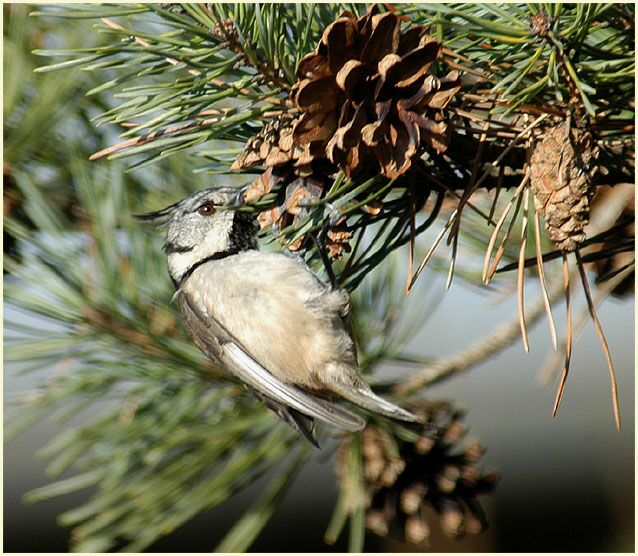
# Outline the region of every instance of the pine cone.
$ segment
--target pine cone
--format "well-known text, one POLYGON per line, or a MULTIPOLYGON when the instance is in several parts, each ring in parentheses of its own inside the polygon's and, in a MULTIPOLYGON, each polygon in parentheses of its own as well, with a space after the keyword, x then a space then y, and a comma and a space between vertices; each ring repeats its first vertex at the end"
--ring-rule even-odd
POLYGON ((532 19, 532 31, 537 35, 541 37, 546 37, 550 32, 552 23, 547 15, 542 11, 540 11, 534 15, 532 19))
POLYGON ((308 158, 308 147, 295 144, 293 137, 293 128, 300 115, 288 112, 284 112, 272 119, 255 135, 248 140, 243 153, 239 155, 231 167, 233 171, 254 166, 263 166, 268 168, 281 167, 289 164, 295 164, 299 169, 298 173, 302 175, 309 172, 305 172, 303 160, 308 158))
POLYGON ((373 5, 365 16, 358 19, 350 12, 345 12, 327 27, 317 48, 301 60, 297 72, 299 80, 293 88, 293 100, 303 116, 294 125, 293 137, 302 145, 308 146, 309 159, 301 159, 301 164, 323 156, 339 167, 350 177, 378 162, 385 177, 396 178, 410 167, 412 159, 422 153, 425 148, 433 148, 438 154, 446 150, 449 139, 442 112, 460 87, 458 72, 452 72, 440 80, 427 71, 441 54, 441 44, 428 36, 423 25, 413 25, 401 32, 399 18, 391 12, 379 13, 378 5, 373 5))
MULTIPOLYGON (((270 168, 250 183, 244 194, 244 200, 248 203, 276 190, 276 199, 272 208, 261 211, 258 216, 258 221, 262 229, 271 226, 280 231, 290 225, 299 225, 306 216, 306 206, 312 201, 320 198, 325 188, 325 183, 321 178, 312 176, 304 177, 299 177, 290 181, 290 173, 283 176, 270 168)), ((350 248, 349 244, 352 234, 348 229, 343 216, 328 230, 326 246, 329 254, 334 258, 339 258, 343 252, 348 252, 350 248)), ((306 238, 302 236, 287 247, 293 251, 300 249, 306 238)))
POLYGON ((352 239, 353 234, 346 224, 346 218, 342 217, 337 221, 335 225, 331 227, 327 234, 327 240, 326 245, 329 256, 333 259, 339 259, 344 255, 342 254, 351 252, 350 240, 352 239))
MULTIPOLYGON (((449 139, 442 112, 460 88, 459 74, 455 71, 440 79, 428 72, 441 53, 441 44, 428 36, 423 25, 414 25, 402 30, 399 18, 391 12, 383 13, 374 4, 365 16, 358 19, 350 12, 345 12, 326 28, 316 50, 302 59, 297 70, 298 81, 290 91, 295 108, 272 119, 248 141, 243 152, 232 165, 232 170, 261 166, 272 171, 257 178, 249 187, 246 198, 264 195, 277 183, 283 182, 275 207, 259 217, 262 227, 275 224, 280 230, 300 219, 299 198, 311 195, 320 198, 340 167, 350 177, 363 172, 381 174, 394 179, 409 170, 413 159, 429 148, 440 154, 446 150, 449 139)), ((327 251, 333 259, 348 251, 352 233, 342 218, 327 234, 327 251)), ((378 214, 379 207, 364 206, 362 210, 378 214)), ((299 248, 305 238, 300 238, 290 249, 299 248)))
MULTIPOLYGON (((366 527, 381 536, 392 533, 405 540, 416 543, 424 541, 429 537, 430 527, 426 514, 427 506, 435 511, 445 535, 456 538, 467 533, 478 533, 487 527, 485 515, 476 497, 481 493, 491 491, 498 479, 496 473, 485 473, 476 466, 485 451, 477 442, 468 443, 462 451, 457 448, 467 430, 462 421, 464 415, 444 402, 429 402, 409 408, 425 421, 418 440, 411 442, 393 437, 385 430, 374 424, 369 424, 362 432, 362 458, 366 498, 366 527)), ((337 475, 344 485, 344 463, 350 440, 345 438, 339 448, 337 462, 337 475)))
POLYGON ((548 129, 543 139, 535 146, 530 163, 530 182, 535 198, 535 207, 544 217, 550 236, 560 250, 570 252, 576 250, 585 238, 584 228, 589 223, 590 202, 594 192, 593 179, 597 171, 595 161, 598 155, 598 149, 589 133, 563 123, 548 129))

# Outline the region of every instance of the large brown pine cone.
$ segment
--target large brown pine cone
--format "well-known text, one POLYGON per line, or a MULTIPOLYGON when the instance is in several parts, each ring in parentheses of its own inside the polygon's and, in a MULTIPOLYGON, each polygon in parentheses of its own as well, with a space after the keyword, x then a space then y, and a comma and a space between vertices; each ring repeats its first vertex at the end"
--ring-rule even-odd
POLYGON ((401 32, 399 19, 393 12, 379 13, 378 5, 373 5, 365 16, 358 19, 350 12, 345 12, 326 28, 316 49, 301 60, 297 72, 298 80, 293 89, 293 100, 303 116, 295 123, 293 135, 296 141, 309 147, 306 158, 301 158, 296 164, 306 164, 314 158, 324 156, 350 176, 379 163, 382 174, 390 178, 398 177, 410 167, 412 159, 429 147, 440 153, 446 150, 449 139, 442 112, 460 87, 457 71, 439 79, 428 71, 441 54, 441 44, 429 36, 422 25, 413 25, 401 32))
MULTIPOLYGON (((300 219, 299 202, 310 196, 321 197, 340 167, 349 178, 364 172, 396 178, 408 170, 413 160, 427 149, 440 153, 446 150, 449 139, 443 111, 460 88, 457 71, 439 79, 429 71, 440 55, 442 45, 428 36, 423 25, 414 25, 402 30, 400 19, 392 12, 380 13, 378 5, 373 5, 365 16, 358 18, 346 11, 326 28, 316 49, 301 60, 297 72, 298 80, 290 93, 295 107, 274 117, 247 143, 245 149, 232 166, 233 171, 260 165, 268 171, 251 182, 245 200, 269 193, 276 184, 279 192, 275 208, 259 216, 263 227, 274 223, 280 230, 300 219)), ((352 234, 342 220, 328 232, 328 253, 336 259, 347 251, 352 234)), ((289 248, 301 247, 302 238, 289 248)), ((367 206, 361 210, 375 210, 367 206)))
POLYGON ((428 149, 441 153, 447 149, 449 137, 443 111, 461 86, 458 73, 454 71, 439 79, 429 71, 441 54, 441 44, 428 35, 424 26, 414 24, 401 31, 401 20, 392 12, 380 13, 377 5, 373 5, 365 16, 358 19, 350 12, 345 12, 326 28, 316 49, 301 60, 297 70, 298 80, 293 87, 291 95, 296 109, 276 117, 247 143, 245 150, 232 165, 235 170, 257 165, 271 167, 292 166, 297 175, 310 175, 312 162, 321 161, 334 169, 340 168, 350 177, 376 168, 388 178, 398 177, 409 169, 413 159, 428 149))

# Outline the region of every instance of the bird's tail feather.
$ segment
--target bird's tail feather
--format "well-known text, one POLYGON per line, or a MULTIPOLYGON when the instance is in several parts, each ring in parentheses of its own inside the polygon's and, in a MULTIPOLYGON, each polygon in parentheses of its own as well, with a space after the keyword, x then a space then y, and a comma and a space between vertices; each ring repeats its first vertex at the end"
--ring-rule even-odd
POLYGON ((372 412, 396 419, 409 422, 418 422, 419 420, 415 415, 388 401, 375 394, 367 384, 358 380, 356 385, 352 385, 334 382, 330 384, 332 390, 347 400, 359 406, 372 412))

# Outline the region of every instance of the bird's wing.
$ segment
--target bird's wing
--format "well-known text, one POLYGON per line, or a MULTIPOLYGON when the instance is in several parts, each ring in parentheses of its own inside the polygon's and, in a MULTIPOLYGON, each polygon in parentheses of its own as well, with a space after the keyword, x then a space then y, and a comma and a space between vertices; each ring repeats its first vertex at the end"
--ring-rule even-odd
POLYGON ((295 386, 284 382, 276 377, 257 361, 249 352, 219 321, 209 314, 204 307, 200 307, 194 299, 181 289, 177 297, 185 323, 199 347, 208 355, 214 359, 219 360, 237 377, 253 389, 277 402, 293 408, 303 414, 320 420, 339 428, 349 431, 360 431, 366 424, 365 420, 355 414, 344 409, 336 404, 310 394, 295 386))

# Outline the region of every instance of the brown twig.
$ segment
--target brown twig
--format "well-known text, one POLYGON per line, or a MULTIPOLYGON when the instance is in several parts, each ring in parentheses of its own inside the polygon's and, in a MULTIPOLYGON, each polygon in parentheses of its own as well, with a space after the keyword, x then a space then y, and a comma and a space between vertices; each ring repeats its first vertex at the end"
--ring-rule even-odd
POLYGON ((499 165, 507 155, 522 139, 526 138, 527 134, 533 130, 537 126, 549 116, 548 114, 543 114, 537 118, 530 124, 523 129, 516 137, 500 154, 493 163, 490 164, 488 168, 476 183, 474 188, 478 188, 489 176, 491 168, 499 167, 499 165))
MULTIPOLYGON (((111 314, 87 304, 83 308, 83 314, 88 325, 97 331, 111 335, 128 345, 132 346, 153 357, 164 359, 173 357, 173 354, 163 346, 158 343, 157 339, 141 330, 131 327, 111 314)), ((223 376, 221 369, 215 366, 209 361, 197 365, 199 370, 211 376, 223 376)))
MULTIPOLYGON (((500 325, 487 336, 476 342, 466 349, 450 356, 439 360, 423 369, 413 374, 395 386, 394 391, 398 396, 405 396, 413 394, 425 386, 433 384, 463 372, 475 365, 494 356, 515 341, 520 335, 520 324, 518 314, 515 319, 500 325)), ((526 308, 528 325, 533 325, 544 315, 544 305, 543 300, 539 298, 526 308)), ((550 287, 550 296, 551 300, 558 299, 564 289, 562 279, 551 282, 550 287)))
POLYGON ((464 192, 458 204, 457 209, 458 209, 450 234, 457 238, 460 230, 461 217, 463 208, 475 190, 475 185, 484 147, 487 136, 486 133, 490 126, 486 121, 483 126, 483 131, 479 139, 479 143, 473 164, 472 172, 470 178, 467 189, 464 192))
MULTIPOLYGON (((459 108, 455 108, 454 113, 458 116, 471 121, 479 122, 492 125, 496 125, 501 126, 506 128, 514 134, 519 133, 523 130, 521 127, 513 125, 510 123, 505 121, 492 119, 487 119, 477 114, 472 113, 466 111, 459 108)), ((484 128, 483 132, 485 133, 488 130, 484 128)))
POLYGON ((227 31, 226 26, 218 20, 216 16, 204 5, 204 8, 217 23, 225 39, 225 45, 239 55, 247 65, 253 65, 259 74, 275 86, 287 92, 292 87, 289 83, 271 71, 267 64, 263 63, 255 57, 254 64, 252 63, 243 46, 237 39, 236 35, 227 31))
POLYGON ((125 140, 92 154, 88 160, 95 160, 130 147, 142 145, 153 141, 161 137, 177 135, 183 132, 199 127, 204 127, 220 121, 222 119, 218 117, 189 123, 182 124, 162 130, 150 133, 147 135, 140 136, 125 140))

